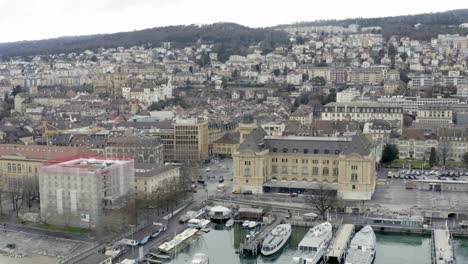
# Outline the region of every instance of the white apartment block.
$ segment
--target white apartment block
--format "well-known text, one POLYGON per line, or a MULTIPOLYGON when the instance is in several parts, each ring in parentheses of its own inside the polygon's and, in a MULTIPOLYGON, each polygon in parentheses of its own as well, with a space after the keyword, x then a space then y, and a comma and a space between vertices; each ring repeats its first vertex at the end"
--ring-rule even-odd
POLYGON ((336 98, 336 102, 340 102, 338 103, 345 102, 350 102, 356 98, 360 96, 360 92, 357 90, 353 88, 349 88, 351 89, 347 89, 340 92, 337 92, 336 98))
POLYGON ((132 199, 135 188, 134 160, 130 158, 123 158, 107 156, 88 156, 47 163, 39 169, 39 189, 41 200, 40 206, 41 214, 41 218, 49 223, 74 226, 85 228, 95 228, 105 214, 105 210, 120 209, 122 204, 132 199))

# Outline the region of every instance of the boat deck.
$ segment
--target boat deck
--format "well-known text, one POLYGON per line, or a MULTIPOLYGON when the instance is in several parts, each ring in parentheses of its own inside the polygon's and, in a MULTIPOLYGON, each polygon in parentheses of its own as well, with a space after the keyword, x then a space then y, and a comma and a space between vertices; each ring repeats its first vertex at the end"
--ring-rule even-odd
POLYGON ((324 259, 340 262, 344 256, 348 247, 349 243, 352 238, 354 232, 355 226, 352 224, 342 224, 337 231, 333 239, 324 256, 326 258, 324 259))
POLYGON ((437 229, 433 230, 433 238, 435 254, 435 258, 434 263, 439 264, 443 264, 450 263, 445 261, 451 259, 452 259, 454 264, 454 254, 452 242, 451 237, 449 231, 448 231, 444 229, 437 229))
POLYGON ((259 230, 255 236, 255 237, 248 241, 243 241, 245 242, 241 244, 239 249, 241 254, 250 253, 254 255, 257 255, 263 241, 274 228, 281 222, 281 218, 276 218, 271 224, 267 225, 262 225, 260 230, 259 230))

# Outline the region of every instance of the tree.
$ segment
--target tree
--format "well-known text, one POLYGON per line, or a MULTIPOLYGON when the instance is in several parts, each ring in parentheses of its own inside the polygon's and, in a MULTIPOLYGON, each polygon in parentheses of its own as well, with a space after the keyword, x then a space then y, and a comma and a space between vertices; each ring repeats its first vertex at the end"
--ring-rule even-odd
POLYGON ((436 149, 433 147, 432 146, 430 153, 429 161, 429 165, 432 167, 437 164, 437 156, 436 149))
POLYGON ((398 156, 398 148, 396 145, 392 144, 386 144, 382 152, 381 162, 384 163, 389 163, 395 160, 398 156))
POLYGON ((410 115, 404 114, 403 121, 403 126, 406 127, 410 127, 412 125, 413 119, 410 115))
POLYGON ((311 81, 313 85, 324 86, 326 83, 326 81, 324 77, 321 76, 317 76, 313 78, 312 79, 311 81))
POLYGON ((278 69, 274 69, 273 72, 273 73, 277 78, 281 73, 282 72, 278 69))
MULTIPOLYGON (((468 164, 468 152, 467 151, 464 155, 463 153, 463 162, 466 164, 468 164)), ((1 214, 1 210, 0 212, 1 214)))
POLYGON ((22 180, 13 178, 6 178, 6 192, 9 199, 11 203, 11 205, 18 218, 19 212, 23 206, 26 199, 25 198, 25 194, 22 180))
POLYGON ((319 183, 318 189, 313 191, 313 194, 306 197, 306 203, 310 205, 316 209, 319 213, 322 219, 325 219, 326 213, 332 209, 336 208, 339 203, 339 199, 334 191, 326 189, 323 183, 319 183))

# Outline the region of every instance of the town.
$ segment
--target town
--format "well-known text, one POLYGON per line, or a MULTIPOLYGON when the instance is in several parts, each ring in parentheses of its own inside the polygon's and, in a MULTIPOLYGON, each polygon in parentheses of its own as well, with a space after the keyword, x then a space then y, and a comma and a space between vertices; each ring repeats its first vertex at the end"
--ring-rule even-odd
MULTIPOLYGON (((288 37, 285 43, 267 47, 262 43, 253 44, 242 52, 230 54, 213 43, 200 40, 187 46, 167 41, 156 45, 144 44, 126 47, 104 47, 67 53, 3 56, 0 65, 1 118, 0 125, 0 263, 94 263, 177 263, 177 250, 195 263, 222 263, 208 253, 186 251, 190 244, 212 234, 220 227, 235 232, 233 256, 270 256, 284 246, 296 226, 303 228, 293 250, 300 252, 283 263, 317 263, 334 259, 340 263, 370 263, 380 257, 374 232, 408 233, 428 235, 432 246, 422 256, 430 262, 404 260, 397 263, 467 263, 457 259, 456 245, 468 237, 468 80, 468 34, 439 34, 426 40, 402 35, 385 36, 382 26, 364 26, 356 22, 345 26, 292 24, 273 29, 288 37), (366 243, 367 251, 358 243, 366 243)), ((453 26, 465 33, 468 29, 467 15, 464 22, 453 26)), ((414 24, 417 29, 426 25, 414 24)))

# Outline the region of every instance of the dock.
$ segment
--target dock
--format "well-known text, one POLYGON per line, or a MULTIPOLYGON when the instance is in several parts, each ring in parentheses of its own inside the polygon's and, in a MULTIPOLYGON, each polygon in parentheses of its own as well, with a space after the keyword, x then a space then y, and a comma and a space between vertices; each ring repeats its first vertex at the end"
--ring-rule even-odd
POLYGON ((432 261, 433 264, 455 264, 455 257, 452 237, 448 229, 434 229, 432 235, 433 251, 431 255, 432 261))
POLYGON ((342 224, 337 231, 333 239, 324 256, 324 258, 327 262, 331 261, 334 263, 341 263, 344 258, 346 251, 351 240, 355 230, 355 226, 352 224, 342 224))
POLYGON ((275 227, 280 223, 282 219, 281 218, 277 218, 270 224, 266 224, 261 226, 260 230, 256 231, 253 235, 248 238, 246 238, 244 242, 240 244, 239 249, 240 250, 238 250, 241 255, 246 254, 251 254, 255 256, 258 255, 262 245, 263 241, 274 228, 275 227))

